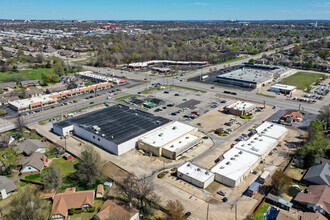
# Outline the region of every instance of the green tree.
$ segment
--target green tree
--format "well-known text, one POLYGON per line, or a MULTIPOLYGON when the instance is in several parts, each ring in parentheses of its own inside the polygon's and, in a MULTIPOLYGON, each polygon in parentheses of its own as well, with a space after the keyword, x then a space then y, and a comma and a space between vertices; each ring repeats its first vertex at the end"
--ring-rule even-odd
POLYGON ((6 110, 0 109, 0 116, 2 116, 6 114, 7 114, 6 110))
POLYGON ((3 94, 4 92, 4 90, 1 86, 0 88, 0 94, 3 94))
POLYGON ((249 63, 255 63, 255 61, 252 57, 249 61, 249 63))
POLYGON ((100 171, 99 167, 101 162, 101 158, 99 154, 93 147, 89 145, 85 147, 84 151, 82 151, 81 155, 81 159, 78 165, 77 166, 77 176, 79 180, 82 185, 89 186, 95 184, 96 180, 96 178, 100 175, 100 171))
POLYGON ((56 74, 60 76, 64 75, 64 69, 61 63, 58 63, 54 64, 54 74, 56 74))
POLYGON ((315 120, 310 122, 309 131, 309 138, 308 136, 309 140, 310 140, 314 138, 318 135, 322 135, 323 127, 323 126, 322 122, 318 119, 315 120))
POLYGON ((12 147, 8 147, 6 148, 1 150, 0 153, 0 159, 1 173, 7 175, 11 174, 12 168, 14 167, 18 157, 16 152, 12 147))
POLYGON ((8 213, 6 219, 11 220, 23 219, 26 220, 42 220, 49 219, 51 211, 51 205, 49 201, 43 200, 40 196, 40 194, 34 186, 28 185, 15 195, 14 194, 9 206, 8 213))
POLYGON ((323 124, 324 125, 324 129, 328 129, 330 126, 330 105, 326 105, 328 106, 323 106, 320 110, 320 114, 319 112, 318 118, 323 124))
POLYGON ((283 171, 279 170, 276 170, 272 177, 272 182, 273 191, 275 195, 279 195, 287 190, 291 183, 292 182, 290 177, 286 175, 283 171))
POLYGON ((44 184, 44 188, 47 189, 56 189, 60 186, 62 179, 61 177, 62 175, 61 167, 53 163, 48 168, 43 170, 41 177, 42 181, 44 184))

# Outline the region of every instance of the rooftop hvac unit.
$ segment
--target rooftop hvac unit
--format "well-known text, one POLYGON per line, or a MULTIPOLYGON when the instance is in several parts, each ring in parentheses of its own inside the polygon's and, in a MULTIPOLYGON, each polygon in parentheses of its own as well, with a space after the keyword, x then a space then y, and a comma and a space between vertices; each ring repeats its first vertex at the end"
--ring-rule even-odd
POLYGON ((105 137, 105 134, 100 135, 103 137, 105 137))
POLYGON ((99 134, 99 131, 94 132, 97 134, 99 134))
POLYGON ((207 171, 204 173, 207 175, 210 173, 207 171))
POLYGON ((251 143, 255 143, 255 141, 251 141, 251 143))
POLYGON ((269 126, 273 127, 275 125, 272 124, 269 126))
POLYGON ((251 143, 248 143, 249 146, 251 146, 251 143))
POLYGON ((174 148, 174 145, 169 146, 172 148, 174 148))
POLYGON ((230 165, 230 164, 229 160, 227 163, 226 161, 226 165, 230 165))
POLYGON ((239 154, 236 154, 235 157, 239 157, 239 154))
POLYGON ((256 148, 252 147, 251 150, 258 152, 259 150, 256 148))
POLYGON ((254 137, 254 140, 258 140, 257 136, 255 139, 254 137))
POLYGON ((258 141, 263 141, 263 139, 261 139, 258 141))
POLYGON ((243 152, 244 151, 239 151, 239 154, 242 154, 243 152))
POLYGON ((188 162, 187 167, 190 167, 190 164, 188 162))
POLYGON ((234 156, 233 158, 232 156, 231 160, 235 160, 234 156))
POLYGON ((246 145, 244 144, 240 145, 243 147, 246 145))
POLYGON ((161 133, 157 136, 162 137, 163 135, 163 133, 161 133))
POLYGON ((187 136, 186 139, 189 139, 191 137, 187 136))
POLYGON ((221 166, 220 169, 224 169, 224 166, 221 166))
POLYGON ((115 137, 112 135, 111 138, 112 139, 115 137))
POLYGON ((178 128, 175 126, 171 129, 176 130, 178 128))
POLYGON ((180 145, 182 142, 183 141, 179 141, 180 145))

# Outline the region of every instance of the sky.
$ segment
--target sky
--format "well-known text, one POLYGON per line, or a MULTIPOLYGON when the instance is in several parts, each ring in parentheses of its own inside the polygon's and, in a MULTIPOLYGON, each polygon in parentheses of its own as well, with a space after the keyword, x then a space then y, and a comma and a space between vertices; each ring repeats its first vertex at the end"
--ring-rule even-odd
POLYGON ((0 0, 0 19, 43 19, 86 20, 236 20, 304 20, 308 19, 317 20, 330 20, 330 0, 0 0))

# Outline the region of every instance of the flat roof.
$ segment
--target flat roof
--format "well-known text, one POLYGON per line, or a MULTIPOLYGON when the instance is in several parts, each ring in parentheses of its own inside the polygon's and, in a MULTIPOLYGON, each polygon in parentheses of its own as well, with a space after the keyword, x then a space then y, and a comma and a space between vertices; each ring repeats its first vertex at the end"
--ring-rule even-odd
POLYGON ((273 78, 273 73, 270 71, 263 70, 250 68, 246 67, 242 67, 244 68, 237 69, 227 73, 220 75, 217 76, 217 78, 221 78, 226 79, 236 80, 248 82, 259 83, 263 83, 273 78))
POLYGON ((211 169, 211 172, 217 173, 231 179, 236 181, 237 180, 249 170, 259 159, 259 157, 253 154, 240 150, 236 148, 232 148, 223 155, 224 159, 216 165, 211 169))
POLYGON ((248 110, 255 107, 256 105, 252 103, 243 101, 238 101, 230 105, 226 106, 226 108, 228 108, 238 110, 248 110))
POLYGON ((51 101, 55 101, 56 100, 49 96, 51 95, 40 95, 42 96, 38 96, 26 99, 12 101, 8 103, 18 108, 27 107, 32 104, 37 103, 42 103, 51 101))
POLYGON ((261 135, 262 134, 256 134, 252 136, 247 140, 238 142, 235 146, 237 149, 245 151, 258 156, 262 156, 271 148, 277 143, 277 139, 276 139, 261 135))
POLYGON ((296 86, 287 85, 281 84, 274 84, 276 85, 272 85, 271 88, 279 89, 286 90, 290 90, 291 91, 297 88, 296 86))
POLYGON ((179 167, 178 170, 179 172, 184 174, 188 176, 193 179, 195 179, 199 181, 204 182, 214 175, 215 174, 211 172, 207 169, 201 167, 188 161, 179 167))
POLYGON ((271 122, 265 121, 265 122, 260 125, 260 126, 256 128, 257 133, 262 135, 277 139, 277 140, 281 138, 287 131, 287 130, 285 127, 285 126, 277 124, 271 122))
POLYGON ((171 120, 162 117, 156 116, 144 111, 134 109, 124 105, 119 104, 78 116, 55 124, 56 126, 61 127, 66 127, 70 124, 73 124, 104 138, 118 144, 124 143, 124 142, 153 130, 170 122, 171 120))
POLYGON ((173 142, 169 143, 163 147, 165 149, 174 152, 183 147, 189 144, 190 143, 197 141, 199 138, 196 136, 189 134, 188 134, 178 139, 173 142))
POLYGON ((164 127, 141 138, 142 141, 147 144, 156 147, 161 147, 167 144, 192 131, 196 128, 195 127, 176 121, 164 127))

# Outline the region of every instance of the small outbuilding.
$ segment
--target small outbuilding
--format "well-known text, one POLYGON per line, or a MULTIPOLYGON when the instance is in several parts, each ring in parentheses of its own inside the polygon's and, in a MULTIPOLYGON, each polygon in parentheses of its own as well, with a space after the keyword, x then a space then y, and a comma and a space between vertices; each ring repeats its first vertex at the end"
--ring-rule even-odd
POLYGON ((97 187, 96 194, 96 198, 103 198, 104 194, 104 186, 101 184, 100 183, 97 187))
POLYGON ((73 158, 72 155, 66 152, 65 154, 64 152, 63 158, 67 160, 71 160, 73 158))

